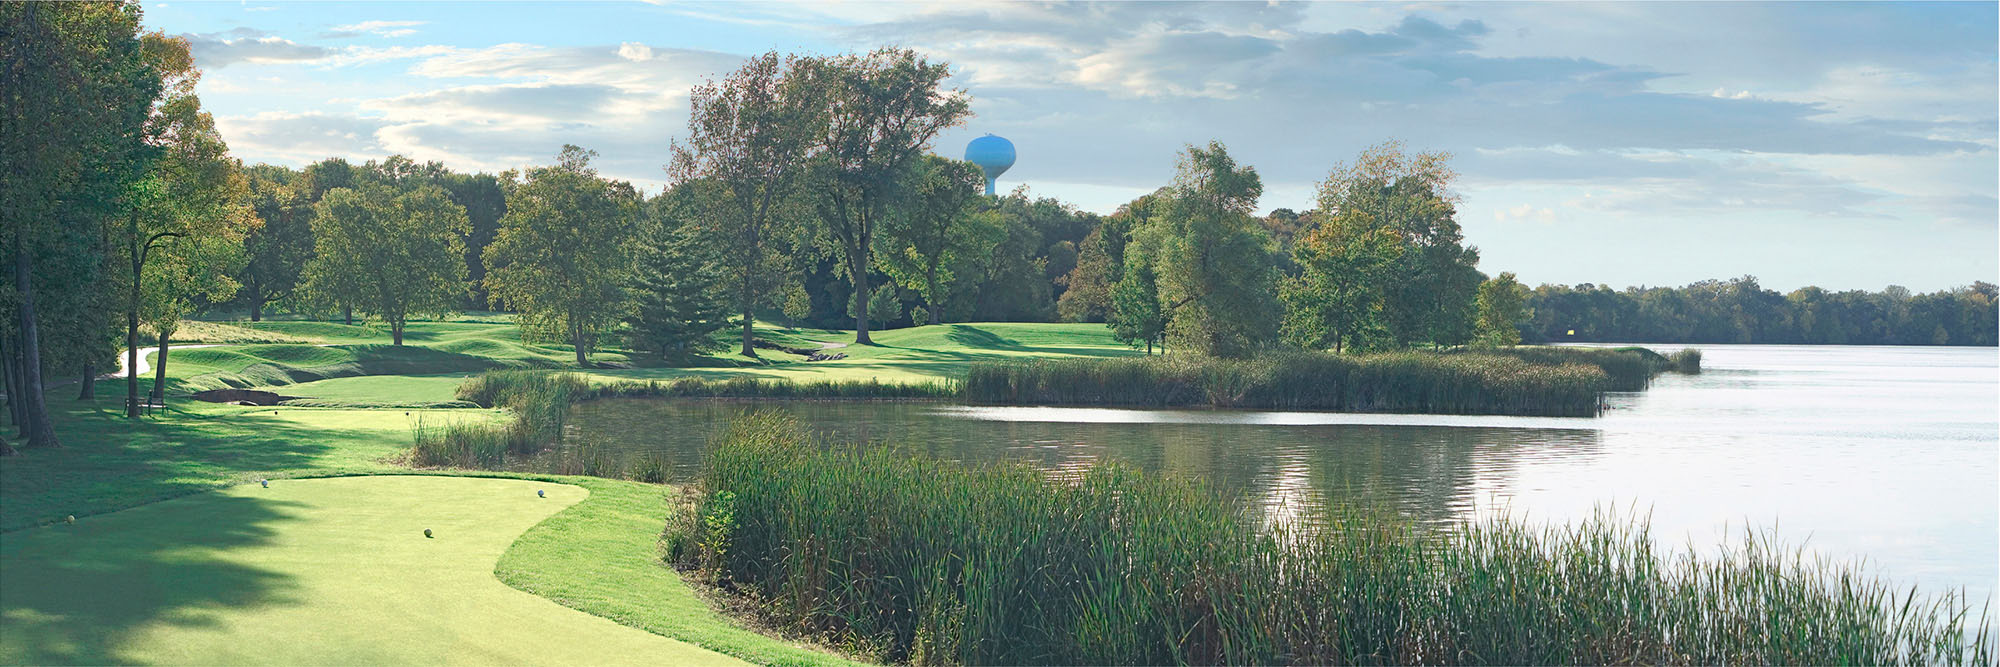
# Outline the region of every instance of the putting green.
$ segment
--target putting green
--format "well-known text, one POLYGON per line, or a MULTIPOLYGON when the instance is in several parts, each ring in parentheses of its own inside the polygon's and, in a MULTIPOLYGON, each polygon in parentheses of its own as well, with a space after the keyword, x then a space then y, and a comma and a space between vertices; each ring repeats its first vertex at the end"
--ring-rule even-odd
POLYGON ((588 495, 576 486, 510 479, 392 476, 273 481, 270 487, 244 485, 61 524, 0 534, 0 664, 84 663, 543 664, 744 664, 732 658, 573 610, 501 583, 492 572, 503 551, 528 528, 588 495))

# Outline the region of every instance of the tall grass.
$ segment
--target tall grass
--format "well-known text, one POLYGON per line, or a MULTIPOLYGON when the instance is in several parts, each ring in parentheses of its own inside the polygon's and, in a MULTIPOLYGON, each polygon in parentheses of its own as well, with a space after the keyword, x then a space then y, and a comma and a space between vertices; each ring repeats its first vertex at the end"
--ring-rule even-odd
POLYGON ((1516 346, 1481 350, 1471 354, 1505 356, 1540 365, 1580 364, 1597 367, 1605 373, 1608 381, 1604 388, 1609 391, 1640 391, 1646 388, 1656 375, 1672 368, 1669 358, 1649 349, 1637 347, 1604 348, 1596 347, 1546 346, 1516 346))
POLYGON ((1117 465, 1099 465, 1073 482, 1053 481, 1026 467, 957 465, 888 448, 818 447, 782 414, 741 419, 712 447, 687 509, 667 529, 667 558, 753 603, 768 620, 890 662, 918 664, 1268 664, 1991 663, 1993 641, 1961 596, 1903 593, 1849 565, 1813 560, 1752 534, 1718 558, 1661 554, 1641 521, 1605 516, 1570 526, 1538 527, 1502 518, 1433 530, 1365 511, 1336 510, 1322 530, 1283 526, 1269 531, 1200 484, 1141 476, 1117 465))
POLYGON ((1676 372, 1688 374, 1699 374, 1701 369, 1702 352, 1697 348, 1684 348, 1668 356, 1676 372))
POLYGON ((1616 385, 1600 366, 1484 353, 1430 354, 1413 352, 1357 356, 1295 351, 1242 360, 1183 355, 1104 359, 1043 359, 975 364, 962 384, 961 397, 972 403, 1012 404, 1182 406, 1382 412, 1564 416, 1596 416, 1600 410, 1600 393, 1616 385))
POLYGON ((591 442, 566 442, 565 433, 569 408, 573 403, 600 398, 623 397, 777 398, 794 399, 935 399, 957 395, 957 386, 951 383, 899 384, 864 381, 799 382, 749 377, 709 380, 690 378, 660 381, 595 384, 576 374, 522 369, 493 370, 464 381, 457 390, 458 404, 507 409, 512 417, 501 423, 416 423, 408 463, 423 467, 452 467, 494 469, 524 469, 556 474, 586 475, 662 483, 671 475, 670 463, 656 454, 627 455, 602 448, 591 442))

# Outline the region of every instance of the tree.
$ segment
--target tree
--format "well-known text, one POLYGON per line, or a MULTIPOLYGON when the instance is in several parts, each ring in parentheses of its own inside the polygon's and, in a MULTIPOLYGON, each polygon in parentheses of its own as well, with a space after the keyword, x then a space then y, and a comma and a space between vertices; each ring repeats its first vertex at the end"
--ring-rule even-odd
POLYGON ((1161 307, 1154 264, 1158 236, 1150 226, 1136 231, 1132 239, 1126 246, 1121 278, 1111 291, 1106 323, 1117 339, 1133 345, 1144 344, 1151 355, 1156 342, 1162 342, 1168 321, 1161 307))
POLYGON ((976 211, 974 204, 982 198, 983 173, 971 163, 925 154, 899 187, 897 203, 883 221, 880 253, 876 263, 898 284, 917 293, 923 299, 927 322, 943 322, 951 285, 959 277, 952 267, 961 266, 961 259, 986 254, 998 242, 1001 231, 993 214, 976 211))
POLYGON ((962 123, 970 116, 968 97, 960 90, 941 91, 940 86, 949 73, 948 64, 931 62, 909 49, 881 49, 864 56, 846 55, 814 62, 812 69, 812 88, 826 102, 828 113, 820 143, 823 149, 815 161, 816 208, 837 254, 846 266, 852 289, 857 344, 871 344, 865 302, 872 294, 868 281, 877 230, 893 197, 894 184, 929 145, 939 131, 962 123))
POLYGON ((1529 295, 1528 289, 1519 283, 1512 272, 1503 272, 1497 276, 1482 283, 1479 287, 1477 295, 1478 325, 1477 339, 1483 344, 1495 346, 1511 346, 1521 343, 1520 325, 1528 319, 1525 304, 1529 295))
POLYGON ((451 201, 441 188, 423 183, 400 193, 387 184, 363 183, 357 188, 330 189, 315 206, 312 224, 318 251, 305 269, 306 290, 322 294, 334 289, 351 290, 343 299, 353 307, 381 319, 390 326, 393 345, 402 345, 407 321, 414 317, 450 315, 463 302, 467 288, 462 239, 470 228, 464 209, 451 201))
POLYGON ((1464 246, 1462 233, 1455 217, 1455 197, 1450 188, 1457 175, 1447 166, 1451 155, 1437 151, 1405 155, 1400 143, 1391 141, 1366 149, 1352 166, 1337 165, 1319 188, 1319 214, 1365 213, 1378 226, 1395 231, 1405 245, 1395 279, 1388 282, 1384 295, 1384 316, 1390 332, 1400 345, 1426 341, 1436 345, 1458 344, 1470 339, 1473 330, 1475 291, 1483 278, 1477 270, 1478 250, 1464 246))
MULTIPOLYGON (((885 325, 901 316, 901 304, 894 284, 884 284, 875 289, 864 302, 868 309, 864 318, 880 327, 885 325)), ((849 300, 849 317, 857 317, 861 315, 853 310, 855 300, 849 300)))
POLYGON ((1161 309, 1167 319, 1167 334, 1177 348, 1226 357, 1246 356, 1275 338, 1279 316, 1272 289, 1274 276, 1269 255, 1269 239, 1251 214, 1262 191, 1261 181, 1252 167, 1239 167, 1219 142, 1211 142, 1207 147, 1188 146, 1183 153, 1158 229, 1161 241, 1155 265, 1161 309))
POLYGON ((260 321, 266 305, 290 297, 301 280, 303 268, 314 252, 311 225, 312 202, 302 188, 303 175, 281 166, 257 165, 247 170, 251 206, 263 224, 248 235, 244 243, 247 256, 244 267, 235 277, 241 288, 240 298, 248 306, 252 322, 260 321))
POLYGON ((634 307, 627 316, 629 344, 634 348, 654 351, 664 358, 675 352, 702 351, 712 346, 711 334, 729 325, 730 302, 718 242, 700 237, 700 228, 682 211, 674 210, 672 192, 655 199, 655 206, 668 209, 641 248, 637 268, 630 287, 634 307))
MULTIPOLYGON (((138 37, 140 9, 136 3, 0 3, 0 166, 0 244, 6 248, 10 278, 0 305, 6 305, 5 350, 15 361, 8 394, 24 444, 30 447, 60 447, 44 401, 43 367, 45 354, 38 303, 44 296, 39 286, 54 283, 98 287, 94 267, 101 266, 105 228, 101 224, 125 205, 117 195, 129 185, 147 154, 142 136, 147 110, 160 90, 160 80, 150 66, 138 37), (67 208, 80 206, 91 210, 88 216, 67 208)), ((0 456, 13 451, 0 443, 0 456)))
POLYGON ((1282 329, 1292 342, 1310 349, 1332 348, 1337 352, 1379 347, 1387 331, 1381 317, 1387 282, 1392 279, 1403 251, 1403 242, 1395 231, 1376 226, 1366 213, 1349 210, 1327 220, 1296 239, 1293 256, 1300 274, 1281 280, 1280 295, 1287 310, 1282 329))
POLYGON ((696 86, 690 93, 689 136, 685 144, 675 142, 669 172, 677 185, 705 181, 719 190, 717 198, 728 203, 708 211, 703 220, 721 238, 742 327, 740 355, 754 357, 754 314, 775 284, 770 266, 776 261, 773 234, 786 223, 789 199, 820 136, 825 111, 822 96, 810 83, 816 60, 778 56, 774 51, 752 58, 720 83, 712 81, 696 86))
POLYGON ((588 366, 587 358, 599 335, 621 322, 627 310, 624 287, 629 283, 633 265, 637 194, 628 183, 603 180, 589 164, 596 153, 566 144, 554 166, 529 169, 526 180, 510 191, 499 231, 485 253, 487 285, 494 299, 518 310, 525 333, 558 338, 572 344, 578 366, 588 366))
MULTIPOLYGON (((248 205, 248 187, 239 162, 231 158, 210 114, 202 109, 194 87, 202 74, 195 68, 187 40, 149 33, 141 41, 146 57, 162 80, 161 93, 145 121, 145 141, 153 148, 153 158, 129 196, 134 206, 119 234, 130 273, 123 277, 126 287, 128 367, 137 368, 137 330, 142 319, 153 326, 157 337, 156 378, 150 395, 154 403, 163 400, 170 339, 180 319, 199 305, 232 297, 238 286, 229 274, 240 267, 243 238, 261 224, 248 205)), ((139 417, 136 373, 128 375, 127 417, 139 417)))

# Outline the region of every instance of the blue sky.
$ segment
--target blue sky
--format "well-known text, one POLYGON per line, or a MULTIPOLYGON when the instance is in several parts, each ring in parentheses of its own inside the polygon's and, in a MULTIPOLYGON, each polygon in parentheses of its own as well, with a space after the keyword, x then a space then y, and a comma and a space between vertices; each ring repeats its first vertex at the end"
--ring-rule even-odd
POLYGON ((969 139, 990 131, 1012 139, 1021 156, 1000 187, 1023 186, 1103 213, 1166 182, 1183 144, 1219 139, 1266 180, 1263 208, 1311 208, 1315 184, 1337 163, 1384 139, 1451 153, 1462 176, 1460 218, 1488 273, 1512 271, 1531 283, 1670 284, 1754 273, 1769 287, 1937 289, 2000 276, 2000 98, 1996 4, 1670 3, 1533 4, 1035 3, 160 3, 146 4, 148 26, 190 38, 205 75, 199 90, 235 153, 247 161, 298 165, 332 155, 364 160, 399 153, 461 169, 494 171, 549 161, 564 142, 599 150, 604 172, 657 190, 671 140, 684 130, 688 86, 732 70, 744 55, 770 50, 829 53, 899 44, 950 61, 978 116, 937 141, 936 151, 956 157, 969 139))

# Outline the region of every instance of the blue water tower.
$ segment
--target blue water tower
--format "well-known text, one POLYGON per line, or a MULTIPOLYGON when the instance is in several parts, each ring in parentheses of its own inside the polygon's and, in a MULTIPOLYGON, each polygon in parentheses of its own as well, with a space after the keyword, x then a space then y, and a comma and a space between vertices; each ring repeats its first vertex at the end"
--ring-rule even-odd
POLYGON ((989 133, 973 140, 967 146, 964 160, 981 167, 986 180, 986 195, 995 195, 995 180, 1013 165, 1016 157, 1015 148, 1009 140, 989 133))

